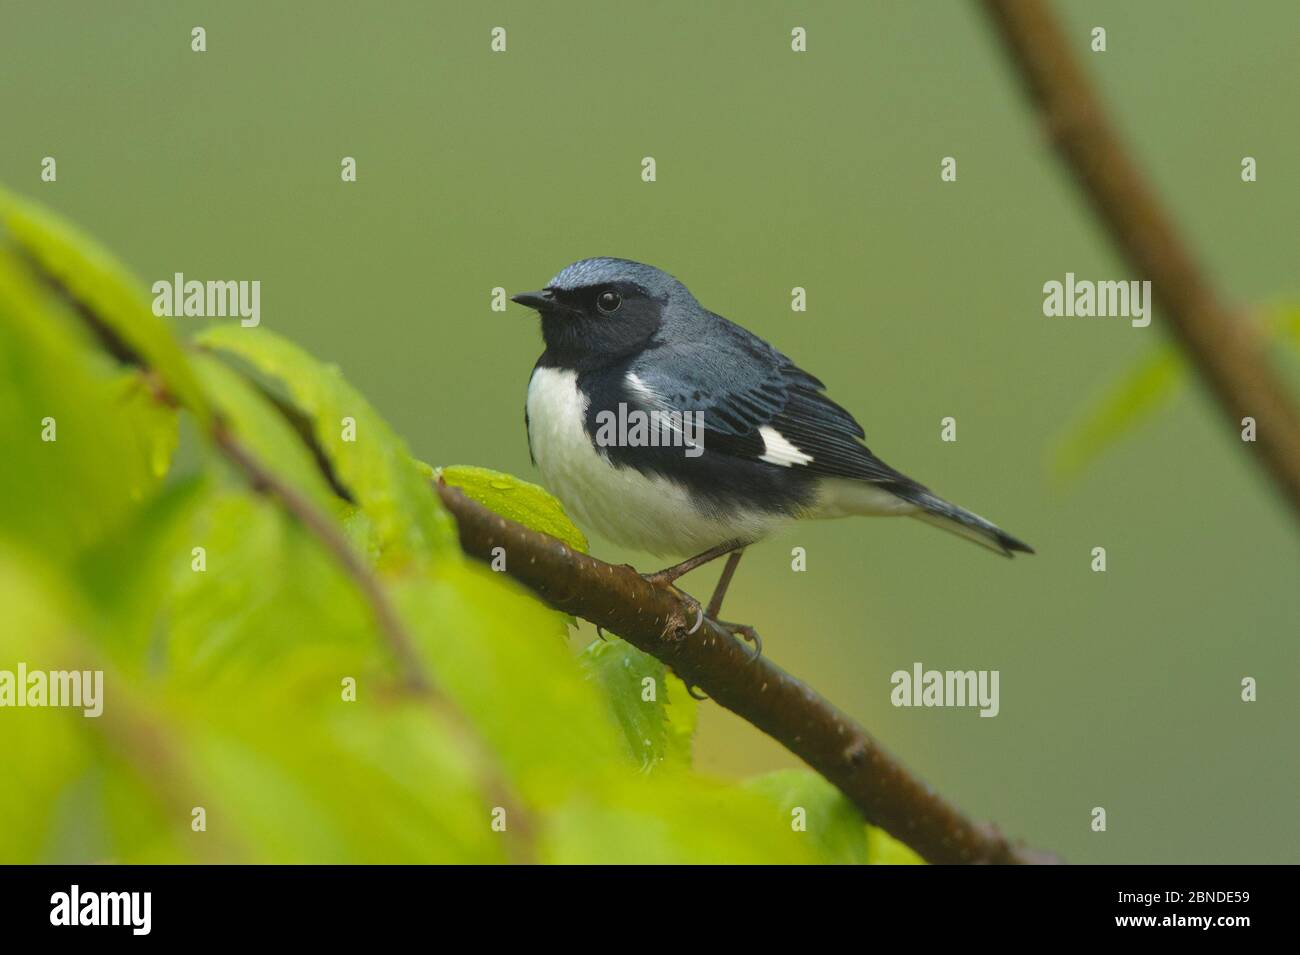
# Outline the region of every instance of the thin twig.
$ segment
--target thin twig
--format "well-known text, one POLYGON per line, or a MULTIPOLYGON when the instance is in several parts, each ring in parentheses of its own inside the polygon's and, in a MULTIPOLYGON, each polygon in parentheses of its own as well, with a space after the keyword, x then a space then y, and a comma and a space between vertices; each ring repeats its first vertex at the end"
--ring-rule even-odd
POLYGON ((1242 444, 1246 450, 1256 449, 1258 460, 1300 517, 1300 417, 1290 395, 1266 355, 1263 339, 1249 323, 1225 307, 1177 232, 1108 119, 1073 52, 1073 48, 1043 0, 981 0, 1048 131, 1080 187, 1139 277, 1152 281, 1152 291, 1167 324, 1218 401, 1234 431, 1239 432, 1244 417, 1252 417, 1257 424, 1256 442, 1242 444))
POLYGON ((479 560, 491 561, 493 548, 505 547, 507 573, 558 609, 585 618, 669 665, 682 679, 781 743, 840 789, 856 805, 866 819, 912 847, 928 861, 940 863, 1039 863, 1060 861, 1048 854, 1013 844, 992 826, 974 823, 906 769, 860 726, 813 690, 764 657, 755 661, 749 648, 708 620, 692 636, 686 633, 695 621, 695 611, 672 588, 652 585, 630 567, 610 565, 573 550, 556 539, 499 516, 440 481, 436 491, 458 523, 462 549, 479 560))

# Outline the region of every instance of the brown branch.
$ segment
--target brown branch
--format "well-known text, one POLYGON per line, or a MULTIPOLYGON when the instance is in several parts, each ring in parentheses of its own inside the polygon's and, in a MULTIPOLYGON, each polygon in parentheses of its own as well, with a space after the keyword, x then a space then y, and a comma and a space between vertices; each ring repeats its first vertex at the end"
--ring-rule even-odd
POLYGON ((693 636, 686 633, 695 620, 695 611, 671 588, 652 585, 630 567, 610 565, 575 551, 558 540, 497 515, 450 486, 438 482, 437 492, 458 523, 462 548, 473 557, 490 562, 495 546, 506 549, 506 572, 558 609, 579 616, 612 632, 667 664, 683 679, 776 740, 839 788, 868 820, 915 849, 927 861, 939 863, 1036 863, 1060 861, 1051 856, 1013 844, 991 826, 974 823, 912 774, 863 729, 816 692, 765 658, 754 661, 749 648, 707 620, 693 636))
POLYGON ((1151 280, 1153 295, 1163 310, 1166 323, 1218 401, 1235 432, 1241 428, 1241 418, 1251 416, 1257 423, 1256 449, 1259 461, 1300 516, 1300 415, 1264 351, 1264 342, 1252 326, 1226 308, 1182 241, 1109 121, 1074 55, 1072 47, 1043 0, 981 0, 1045 125, 1067 165, 1127 260, 1140 277, 1151 280))

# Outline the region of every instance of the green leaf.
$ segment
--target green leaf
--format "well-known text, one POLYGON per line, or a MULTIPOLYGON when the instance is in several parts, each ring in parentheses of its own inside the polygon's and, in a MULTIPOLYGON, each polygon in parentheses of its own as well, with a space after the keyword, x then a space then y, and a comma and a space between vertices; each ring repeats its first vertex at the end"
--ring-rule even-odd
POLYGON ((1056 441, 1050 455, 1052 471, 1059 480, 1073 479, 1108 449, 1168 404, 1185 378, 1186 366, 1182 354, 1171 344, 1163 342, 1154 346, 1134 365, 1113 382, 1056 441))
POLYGON ((372 522, 382 565, 398 567, 412 560, 418 563, 434 557, 452 558, 460 554, 453 521, 440 504, 405 445, 368 403, 344 380, 337 367, 318 362, 296 346, 263 328, 247 329, 237 326, 214 326, 198 336, 199 342, 210 349, 241 358, 286 389, 292 401, 312 425, 313 437, 340 480, 372 522), (355 421, 355 440, 345 440, 344 419, 355 421))
POLYGON ((467 496, 501 516, 556 538, 579 552, 587 553, 588 543, 582 532, 570 520, 559 502, 543 488, 505 473, 479 467, 459 465, 445 467, 435 472, 434 477, 440 476, 447 484, 461 489, 467 496))
MULTIPOLYGON (((195 359, 195 367, 205 388, 215 397, 217 409, 224 423, 259 461, 289 485, 302 492, 324 508, 337 513, 343 502, 334 493, 308 447, 272 402, 242 376, 214 356, 200 353, 195 359)), ((247 475, 239 474, 237 480, 241 485, 247 483, 247 475)), ((224 460, 215 449, 211 453, 219 460, 224 460)))
POLYGON ((171 579, 159 612, 167 628, 161 664, 170 672, 170 686, 212 691, 225 686, 241 694, 264 681, 284 681, 286 672, 307 675, 342 666, 352 674, 373 673, 394 677, 393 665, 377 632, 372 614, 356 586, 319 542, 273 501, 242 490, 213 492, 204 506, 196 510, 180 534, 181 546, 173 558, 171 579), (194 545, 205 548, 204 570, 195 572, 190 556, 194 545))
POLYGON ((67 305, 36 283, 14 252, 0 247, 0 430, 5 436, 5 459, 0 471, 0 534, 24 541, 56 560, 72 557, 127 520, 149 498, 166 474, 177 438, 176 411, 155 398, 140 372, 122 367, 104 355, 67 305))
POLYGON ((123 344, 159 376, 171 393, 202 422, 209 420, 209 405, 170 326, 154 314, 142 283, 121 263, 81 231, 50 212, 0 189, 0 216, 7 245, 21 249, 29 266, 81 306, 107 336, 123 344))
MULTIPOLYGON (((0 864, 44 862, 51 836, 63 820, 61 810, 66 795, 89 770, 93 761, 93 742, 86 733, 86 724, 94 722, 77 710, 45 708, 6 708, 0 711, 3 722, 4 780, 0 787, 0 828, 0 864)), ((80 662, 75 650, 75 629, 69 616, 77 600, 41 567, 39 559, 0 544, 0 607, 4 608, 4 621, 0 628, 0 668, 13 671, 21 661, 32 670, 71 667, 80 662)))
MULTIPOLYGON (((1107 451, 1169 404, 1190 377, 1191 369, 1181 350, 1171 342, 1161 341, 1154 344, 1128 368, 1115 378, 1055 440, 1049 453, 1049 469, 1059 481, 1072 480, 1107 451)), ((1266 339, 1286 337, 1300 344, 1300 306, 1273 307, 1264 311, 1261 325, 1266 339)))
MULTIPOLYGON (((488 826, 490 807, 459 739, 427 702, 398 694, 384 647, 338 572, 300 528, 264 499, 221 493, 209 500, 201 484, 177 494, 152 522, 163 527, 144 550, 171 542, 197 506, 211 528, 207 571, 194 573, 186 559, 174 576, 183 583, 174 594, 160 594, 171 574, 148 574, 166 653, 147 670, 133 667, 105 672, 105 717, 88 720, 77 710, 37 708, 4 711, 7 778, 0 790, 0 813, 25 825, 0 827, 0 862, 271 862, 504 862, 504 844, 488 826), (190 806, 206 806, 210 832, 190 833, 190 806), (342 698, 342 678, 356 679, 356 702, 342 698)), ((31 667, 84 667, 108 635, 76 596, 23 566, 41 565, 0 550, 0 598, 6 611, 6 626, 0 629, 0 662, 28 661, 31 667)))
POLYGON ((836 861, 822 854, 820 844, 807 833, 793 832, 789 816, 778 811, 767 797, 739 787, 714 783, 686 773, 629 779, 621 774, 574 798, 548 816, 542 855, 543 861, 560 864, 810 864, 836 861))
POLYGON ((241 695, 239 707, 217 706, 218 698, 207 695, 178 714, 209 813, 209 824, 232 842, 242 861, 288 863, 475 863, 507 861, 502 841, 489 827, 490 811, 465 755, 425 701, 390 698, 382 683, 357 672, 358 694, 355 702, 341 700, 337 672, 278 688, 266 680, 253 693, 241 695))
POLYGON ((565 640, 565 616, 547 607, 513 581, 474 562, 443 566, 431 577, 406 576, 392 580, 392 589, 404 620, 416 636, 421 656, 428 664, 434 682, 465 712, 525 794, 547 802, 590 784, 584 781, 626 768, 622 741, 595 686, 583 677, 565 640))
POLYGON ((580 656, 580 662, 592 680, 601 688, 622 731, 630 758, 645 772, 666 768, 684 769, 689 767, 697 714, 697 703, 687 692, 685 686, 662 662, 619 639, 592 642, 580 656))
POLYGON ((868 864, 877 865, 924 865, 925 861, 913 850, 878 827, 868 826, 867 845, 868 864))
POLYGON ((855 807, 826 779, 809 771, 791 769, 770 773, 747 781, 746 788, 766 796, 774 805, 787 826, 791 825, 800 809, 806 830, 801 834, 816 844, 820 853, 826 860, 844 864, 860 864, 868 862, 868 843, 865 823, 855 807))
POLYGON ((80 556, 74 569, 76 583, 105 635, 99 644, 120 668, 137 671, 147 666, 162 607, 172 592, 173 577, 179 569, 191 566, 195 541, 190 529, 197 510, 210 505, 211 483, 205 476, 193 475, 179 480, 161 490, 130 521, 80 556))

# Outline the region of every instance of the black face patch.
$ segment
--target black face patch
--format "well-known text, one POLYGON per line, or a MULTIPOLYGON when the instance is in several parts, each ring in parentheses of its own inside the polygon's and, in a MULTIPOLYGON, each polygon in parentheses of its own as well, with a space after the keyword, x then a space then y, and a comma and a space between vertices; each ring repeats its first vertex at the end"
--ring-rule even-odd
POLYGON ((661 326, 664 300, 652 296, 642 287, 630 282, 613 282, 566 290, 552 289, 555 307, 542 312, 542 333, 548 349, 542 360, 545 366, 583 370, 604 367, 636 353, 645 347, 661 326), (614 296, 619 301, 616 308, 608 309, 614 296))

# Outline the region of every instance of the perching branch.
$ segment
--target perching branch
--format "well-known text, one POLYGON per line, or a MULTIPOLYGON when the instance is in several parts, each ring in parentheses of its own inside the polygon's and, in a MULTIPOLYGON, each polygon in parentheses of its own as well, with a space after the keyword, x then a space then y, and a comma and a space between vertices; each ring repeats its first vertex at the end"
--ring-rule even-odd
POLYGON ((863 729, 816 692, 765 658, 754 661, 750 649, 708 620, 692 635, 685 633, 695 621, 695 611, 673 589, 650 584, 630 567, 611 565, 575 551, 558 540, 497 515, 441 481, 436 492, 457 521, 462 548, 473 557, 490 562, 494 547, 505 548, 507 573, 556 608, 581 617, 612 632, 671 667, 677 675, 785 746, 840 789, 869 820, 935 863, 1042 863, 1059 861, 1052 855, 1012 844, 995 827, 971 821, 912 774, 863 729))
POLYGON ((1300 417, 1287 391, 1265 354, 1263 341, 1251 325, 1226 308, 1180 238, 1108 120, 1058 23, 1042 0, 983 0, 983 4, 1048 131, 1080 186, 1134 270, 1152 283, 1153 295, 1162 308, 1168 326, 1220 404, 1234 430, 1242 428, 1242 417, 1252 417, 1258 426, 1255 447, 1261 464, 1300 516, 1300 417))

